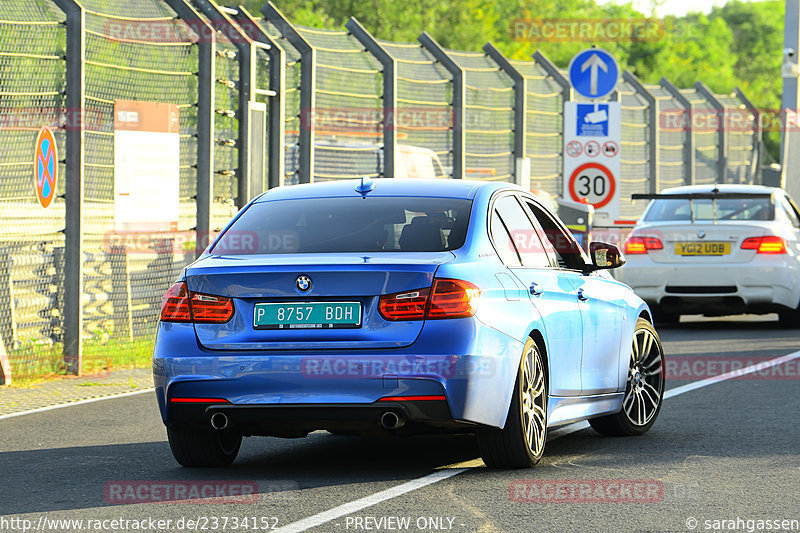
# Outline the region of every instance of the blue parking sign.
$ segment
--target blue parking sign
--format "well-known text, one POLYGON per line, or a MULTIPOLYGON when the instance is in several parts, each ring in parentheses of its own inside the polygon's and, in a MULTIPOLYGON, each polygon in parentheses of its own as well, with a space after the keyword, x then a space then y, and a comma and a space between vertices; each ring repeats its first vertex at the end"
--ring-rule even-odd
POLYGON ((597 48, 591 48, 583 51, 574 56, 569 66, 568 72, 570 81, 575 91, 585 97, 592 98, 602 98, 613 91, 619 78, 619 67, 614 57, 607 51, 597 48))

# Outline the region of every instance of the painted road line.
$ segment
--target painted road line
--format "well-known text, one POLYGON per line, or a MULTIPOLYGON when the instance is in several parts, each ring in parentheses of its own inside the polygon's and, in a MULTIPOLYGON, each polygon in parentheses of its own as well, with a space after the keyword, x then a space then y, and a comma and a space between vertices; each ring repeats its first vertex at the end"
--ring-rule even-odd
POLYGON ((85 399, 67 403, 48 406, 4 415, 0 415, 0 420, 12 418, 25 415, 49 411, 66 407, 88 404, 105 400, 114 399, 142 394, 155 391, 154 387, 140 390, 112 395, 85 399))
MULTIPOLYGON (((381 502, 403 495, 423 487, 428 486, 461 473, 479 467, 461 468, 446 468, 433 472, 433 473, 374 494, 339 506, 312 516, 286 525, 276 530, 277 533, 301 533, 335 519, 357 512, 381 502)), ((737 370, 674 388, 665 392, 664 399, 670 398, 717 383, 752 373, 796 359, 800 357, 800 351, 792 353, 737 370)), ((589 427, 589 422, 582 421, 556 429, 548 435, 548 442, 589 427)))
POLYGON ((765 361, 740 369, 707 378, 671 389, 665 392, 664 397, 666 399, 710 385, 719 382, 750 374, 800 358, 800 350, 786 355, 765 361))
POLYGON ((298 521, 292 523, 277 529, 274 533, 299 533, 374 505, 381 502, 391 499, 454 476, 470 469, 468 468, 441 469, 430 474, 351 502, 347 503, 298 521))

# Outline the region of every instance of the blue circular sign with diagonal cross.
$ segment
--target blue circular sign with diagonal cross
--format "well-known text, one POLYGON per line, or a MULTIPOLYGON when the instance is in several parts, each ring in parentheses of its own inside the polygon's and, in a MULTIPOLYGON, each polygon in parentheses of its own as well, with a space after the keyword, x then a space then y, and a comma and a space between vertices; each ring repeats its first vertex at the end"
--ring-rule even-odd
POLYGON ((591 48, 582 51, 573 57, 568 68, 569 79, 575 91, 586 98, 601 98, 609 94, 615 89, 620 73, 619 66, 612 54, 605 50, 598 48, 591 48))

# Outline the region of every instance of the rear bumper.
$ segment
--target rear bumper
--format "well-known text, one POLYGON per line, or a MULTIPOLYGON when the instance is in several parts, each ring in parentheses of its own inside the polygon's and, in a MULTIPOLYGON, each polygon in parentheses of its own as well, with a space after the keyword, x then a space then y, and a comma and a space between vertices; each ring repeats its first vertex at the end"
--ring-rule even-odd
POLYGON ((252 418, 244 427, 255 434, 265 434, 267 429, 281 426, 303 430, 336 428, 362 430, 367 424, 374 429, 379 410, 386 410, 391 403, 381 399, 389 397, 440 396, 446 401, 397 402, 408 421, 437 426, 446 425, 482 424, 503 427, 522 347, 520 342, 473 320, 465 319, 466 332, 455 334, 452 325, 446 330, 437 331, 438 324, 432 324, 430 338, 421 338, 411 347, 377 350, 279 351, 226 351, 208 350, 199 345, 190 324, 160 323, 153 361, 153 369, 158 403, 164 424, 209 424, 208 405, 174 404, 172 398, 222 399, 223 408, 237 410, 230 416, 252 418), (296 425, 279 423, 283 417, 297 419, 296 425))
POLYGON ((419 426, 434 426, 444 428, 468 427, 468 424, 454 422, 446 401, 442 400, 377 402, 362 405, 346 404, 300 404, 252 405, 211 404, 207 405, 187 404, 172 404, 169 427, 211 427, 211 417, 217 413, 224 413, 227 418, 227 429, 243 435, 258 435, 288 437, 301 437, 311 431, 322 429, 336 431, 378 432, 382 430, 380 419, 384 413, 393 412, 403 421, 405 427, 412 430, 419 426))
POLYGON ((726 265, 702 264, 683 265, 656 263, 646 258, 633 258, 619 273, 620 280, 631 286, 637 294, 651 306, 660 306, 672 312, 730 314, 749 312, 770 312, 797 307, 800 301, 799 266, 795 258, 777 259, 773 256, 765 259, 759 258, 745 264, 726 265))

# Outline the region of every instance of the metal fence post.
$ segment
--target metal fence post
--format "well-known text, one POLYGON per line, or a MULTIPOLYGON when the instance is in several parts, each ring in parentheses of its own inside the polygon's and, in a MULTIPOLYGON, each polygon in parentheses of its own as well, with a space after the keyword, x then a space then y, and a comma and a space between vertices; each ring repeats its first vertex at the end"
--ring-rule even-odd
POLYGON ((360 23, 356 18, 351 17, 344 26, 365 48, 371 54, 381 63, 383 71, 383 93, 382 97, 383 103, 383 174, 385 178, 396 178, 397 114, 397 68, 395 60, 360 23))
MULTIPOLYGON (((285 138, 285 69, 286 63, 285 52, 281 46, 264 31, 256 20, 244 7, 239 6, 234 16, 237 22, 255 41, 268 44, 267 53, 270 59, 269 69, 270 86, 268 118, 269 129, 268 134, 268 188, 278 187, 283 185, 285 162, 284 150, 285 138)), ((257 88, 254 92, 258 93, 257 88)))
POLYGON ((556 83, 562 88, 562 98, 564 102, 573 100, 572 87, 569 81, 555 65, 543 54, 538 49, 532 56, 534 62, 542 68, 549 76, 553 78, 556 83))
POLYGON ((195 255, 199 256, 210 242, 212 223, 214 136, 214 74, 215 36, 214 29, 202 19, 199 13, 184 0, 164 0, 169 6, 198 36, 198 61, 197 118, 197 158, 196 209, 196 236, 195 255))
MULTIPOLYGON (((562 121, 561 131, 563 136, 564 129, 563 120, 564 107, 563 104, 573 100, 573 90, 570 82, 556 66, 541 51, 537 50, 532 56, 533 61, 538 65, 561 87, 562 99, 561 115, 562 121)), ((563 197, 565 193, 563 190, 563 180, 558 178, 558 189, 563 197)), ((562 161, 562 170, 564 167, 564 161, 563 146, 559 148, 562 161)), ((613 94, 618 94, 615 90, 613 94)))
POLYGON ((424 48, 430 52, 433 56, 452 76, 453 92, 452 97, 453 119, 453 160, 452 177, 456 179, 463 179, 465 175, 465 147, 466 111, 465 78, 463 70, 431 36, 427 32, 423 32, 418 39, 424 48))
POLYGON ((737 86, 733 91, 737 97, 753 115, 754 125, 753 138, 753 156, 749 174, 748 181, 753 184, 762 182, 760 172, 763 137, 763 131, 761 121, 761 114, 757 107, 752 102, 737 86))
POLYGON ((238 156, 236 205, 241 208, 249 201, 251 192, 253 178, 250 171, 250 157, 249 104, 253 99, 255 83, 255 70, 254 65, 255 53, 253 41, 238 28, 236 24, 228 17, 229 9, 221 7, 212 0, 192 0, 199 10, 208 18, 213 29, 220 31, 225 34, 238 51, 239 83, 237 88, 238 96, 238 135, 237 150, 238 156))
POLYGON ((85 10, 74 0, 55 0, 56 5, 66 14, 66 102, 67 113, 66 134, 65 223, 64 286, 63 349, 64 362, 69 373, 80 375, 82 365, 83 295, 83 235, 84 167, 85 57, 85 10))
MULTIPOLYGON (((526 147, 527 121, 527 78, 521 74, 492 43, 487 42, 482 49, 501 69, 504 73, 510 77, 514 84, 514 155, 517 160, 527 158, 526 147)), ((519 165, 515 165, 515 184, 522 186, 526 185, 522 182, 522 176, 518 175, 519 165)))
POLYGON ((727 140, 727 126, 726 122, 727 118, 726 114, 725 107, 708 87, 699 81, 694 84, 696 89, 712 105, 719 114, 719 121, 718 144, 719 148, 718 155, 718 165, 719 183, 725 183, 728 181, 727 174, 727 161, 728 157, 727 140))
POLYGON ((691 102, 680 92, 680 90, 667 79, 662 77, 658 83, 669 92, 671 96, 683 106, 688 118, 683 124, 686 134, 686 141, 684 145, 684 162, 687 171, 684 177, 684 181, 686 185, 693 185, 695 182, 695 143, 693 123, 693 110, 691 102))
POLYGON ((285 38, 294 46, 301 55, 300 92, 300 102, 299 161, 298 178, 299 183, 309 183, 314 181, 314 145, 315 141, 314 128, 316 51, 311 45, 294 27, 270 0, 261 9, 262 13, 268 21, 272 23, 281 34, 285 38))
POLYGON ((658 193, 660 189, 659 176, 659 115, 658 102, 656 98, 640 81, 632 72, 626 70, 623 74, 623 80, 632 86, 648 103, 649 138, 650 150, 648 161, 650 177, 650 193, 658 193))

